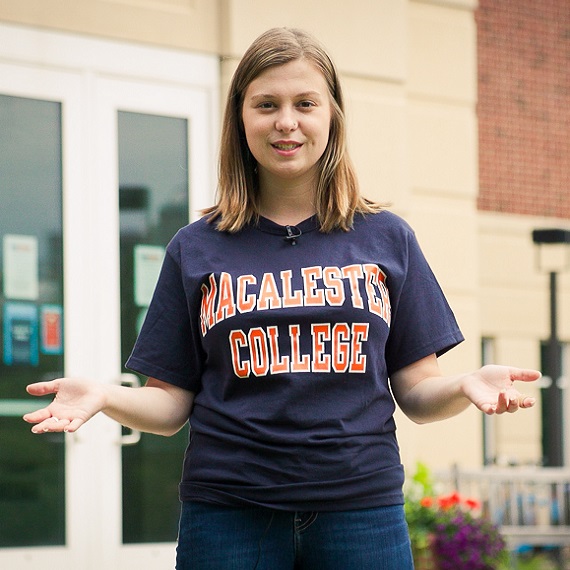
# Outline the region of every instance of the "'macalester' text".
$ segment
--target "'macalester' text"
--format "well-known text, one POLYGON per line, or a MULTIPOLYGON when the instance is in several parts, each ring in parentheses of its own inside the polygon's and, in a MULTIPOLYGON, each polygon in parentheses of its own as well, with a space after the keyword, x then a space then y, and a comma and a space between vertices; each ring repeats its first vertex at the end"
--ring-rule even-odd
MULTIPOLYGON (((330 266, 313 266, 300 269, 300 288, 294 289, 292 270, 282 270, 277 277, 274 273, 264 273, 259 281, 254 275, 245 274, 234 277, 226 272, 209 275, 207 284, 202 285, 202 296, 200 318, 201 333, 204 337, 217 324, 236 315, 257 311, 268 311, 298 307, 341 306, 348 302, 355 309, 366 310, 382 319, 390 327, 391 309, 385 274, 376 264, 354 264, 342 267, 330 266)), ((236 329, 230 331, 228 339, 234 373, 239 378, 257 377, 287 373, 364 373, 366 369, 366 356, 363 352, 363 345, 368 341, 369 323, 312 323, 310 330, 310 353, 301 353, 301 326, 291 323, 280 342, 278 326, 254 327, 248 330, 236 329)))

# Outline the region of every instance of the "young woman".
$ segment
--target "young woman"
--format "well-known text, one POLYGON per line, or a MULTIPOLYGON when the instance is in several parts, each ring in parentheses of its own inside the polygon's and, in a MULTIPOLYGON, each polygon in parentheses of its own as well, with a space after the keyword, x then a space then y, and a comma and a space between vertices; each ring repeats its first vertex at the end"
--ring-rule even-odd
POLYGON ((448 418, 473 404, 486 414, 512 412, 535 404, 514 388, 513 381, 534 381, 541 375, 536 371, 497 366, 444 378, 439 372, 437 357, 463 340, 454 316, 409 227, 401 218, 362 197, 346 149, 342 91, 332 61, 314 38, 296 29, 268 30, 251 45, 236 70, 229 92, 222 137, 218 202, 198 221, 180 230, 170 243, 151 307, 127 366, 149 378, 145 387, 134 389, 69 378, 29 385, 31 395, 55 394, 55 400, 45 408, 25 416, 35 433, 76 430, 98 411, 132 428, 169 436, 190 421, 190 435, 180 488, 182 505, 177 562, 178 570, 248 569, 405 570, 413 567, 403 509, 402 472, 393 416, 395 402, 418 424, 448 418))

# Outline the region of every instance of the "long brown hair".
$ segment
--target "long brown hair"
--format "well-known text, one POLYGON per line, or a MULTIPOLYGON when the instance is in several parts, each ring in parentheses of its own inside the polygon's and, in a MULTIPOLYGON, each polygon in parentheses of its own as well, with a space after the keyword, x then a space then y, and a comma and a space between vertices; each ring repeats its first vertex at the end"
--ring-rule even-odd
POLYGON ((242 119, 242 110, 245 92, 252 81, 268 68, 304 58, 316 66, 322 73, 328 86, 332 112, 328 144, 319 162, 315 205, 321 231, 326 232, 336 229, 349 230, 352 224, 355 212, 371 213, 381 210, 382 206, 361 197, 355 171, 346 148, 346 126, 343 96, 336 68, 325 50, 316 39, 300 29, 273 28, 264 33, 253 42, 240 61, 230 84, 222 130, 219 165, 218 204, 203 211, 211 221, 218 220, 218 230, 236 232, 258 217, 259 189, 256 162, 247 145, 242 119))

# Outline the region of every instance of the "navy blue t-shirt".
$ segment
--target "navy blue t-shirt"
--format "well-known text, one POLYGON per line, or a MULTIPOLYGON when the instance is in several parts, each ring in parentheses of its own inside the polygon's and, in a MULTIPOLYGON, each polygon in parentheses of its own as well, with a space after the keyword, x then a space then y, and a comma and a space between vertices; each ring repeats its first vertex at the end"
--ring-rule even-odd
POLYGON ((219 231, 204 218, 180 230, 169 245, 152 303, 127 366, 133 370, 195 392, 195 403, 190 418, 190 434, 180 487, 180 500, 195 500, 227 505, 258 505, 287 510, 346 510, 402 503, 403 475, 393 417, 395 405, 389 386, 390 374, 432 353, 441 354, 463 340, 455 318, 409 226, 397 216, 385 210, 377 214, 356 216, 352 231, 319 232, 316 217, 307 219, 292 230, 301 234, 295 241, 286 239, 288 229, 263 218, 234 235, 219 231))

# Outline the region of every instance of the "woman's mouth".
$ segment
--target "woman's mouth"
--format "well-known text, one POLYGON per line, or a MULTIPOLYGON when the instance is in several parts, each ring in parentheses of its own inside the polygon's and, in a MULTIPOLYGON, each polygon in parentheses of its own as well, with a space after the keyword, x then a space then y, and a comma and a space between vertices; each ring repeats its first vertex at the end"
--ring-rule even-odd
POLYGON ((283 151, 291 151, 302 146, 301 143, 292 142, 290 143, 273 143, 272 146, 278 150, 283 151))

